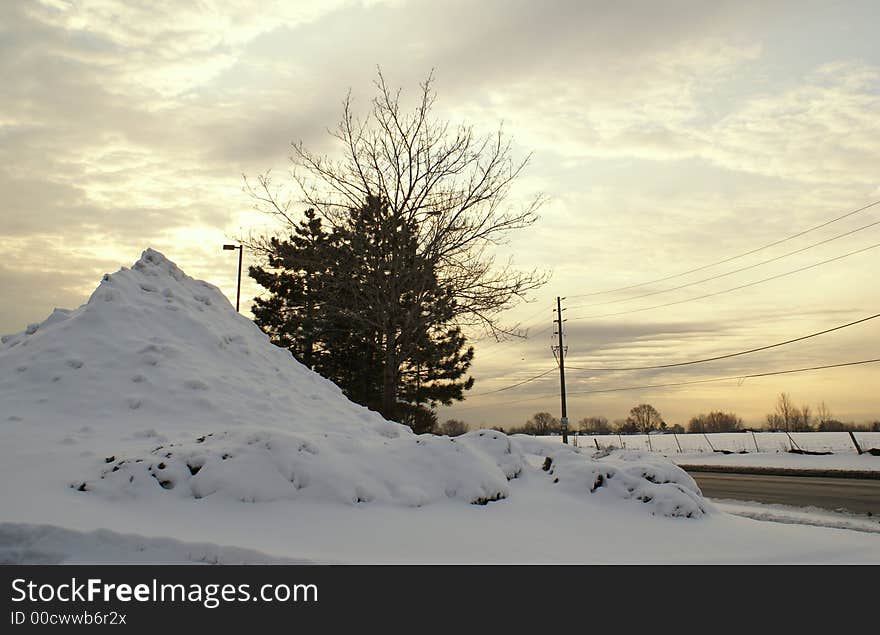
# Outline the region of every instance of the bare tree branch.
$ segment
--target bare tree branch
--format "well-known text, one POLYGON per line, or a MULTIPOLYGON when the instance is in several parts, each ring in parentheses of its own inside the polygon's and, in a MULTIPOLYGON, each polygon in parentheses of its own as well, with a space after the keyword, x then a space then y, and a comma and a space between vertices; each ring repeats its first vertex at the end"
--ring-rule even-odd
MULTIPOLYGON (((372 196, 387 204, 388 223, 402 222, 417 228, 420 255, 432 263, 442 284, 451 289, 456 299, 454 323, 464 326, 479 326, 497 339, 516 334, 515 327, 501 325, 501 314, 546 282, 549 276, 536 270, 520 272, 509 264, 498 268, 488 249, 504 242, 512 231, 531 227, 545 198, 539 193, 518 210, 508 204, 511 188, 529 164, 531 156, 513 160, 511 141, 501 126, 495 133, 478 137, 470 126, 450 127, 449 122, 434 120, 432 112, 436 97, 433 70, 423 81, 415 110, 403 112, 400 105, 401 90, 391 88, 379 68, 374 83, 377 93, 363 122, 354 117, 350 93, 344 100, 342 118, 332 135, 342 146, 342 161, 313 154, 300 143, 292 144, 293 179, 301 194, 297 200, 280 200, 268 174, 259 177, 254 188, 245 177, 245 189, 255 201, 255 205, 291 227, 296 221, 291 212, 293 202, 312 208, 333 226, 346 223, 347 211, 361 206, 372 196)), ((393 275, 406 276, 399 263, 388 262, 393 275)), ((370 301, 380 308, 383 299, 373 294, 370 301)))

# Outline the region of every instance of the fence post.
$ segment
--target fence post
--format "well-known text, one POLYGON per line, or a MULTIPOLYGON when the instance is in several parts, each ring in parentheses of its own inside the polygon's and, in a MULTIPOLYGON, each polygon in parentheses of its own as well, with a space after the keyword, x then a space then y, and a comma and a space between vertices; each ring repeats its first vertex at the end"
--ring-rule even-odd
POLYGON ((676 433, 673 433, 675 439, 678 447, 679 453, 683 453, 681 446, 676 433))
POLYGON ((716 451, 714 447, 705 432, 703 435, 709 446, 712 450, 714 452, 716 451))
POLYGON ((760 453, 760 451, 757 443, 756 436, 754 431, 751 432, 751 433, 753 437, 753 441, 755 445, 756 449, 756 453, 760 453))
POLYGON ((848 431, 850 437, 859 455, 863 454, 863 451, 858 443, 854 434, 852 430, 848 431))

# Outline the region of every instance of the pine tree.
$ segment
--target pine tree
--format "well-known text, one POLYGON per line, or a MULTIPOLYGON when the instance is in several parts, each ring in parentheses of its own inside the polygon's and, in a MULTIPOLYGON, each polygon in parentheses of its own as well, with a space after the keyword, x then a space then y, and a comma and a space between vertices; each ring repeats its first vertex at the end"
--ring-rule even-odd
POLYGON ((418 254, 417 229, 412 222, 390 215, 388 203, 370 196, 363 206, 349 210, 345 222, 328 229, 310 209, 286 242, 273 239, 268 243, 267 267, 252 267, 249 274, 270 293, 267 297, 255 299, 253 310, 257 324, 267 332, 275 343, 290 349, 297 359, 338 384, 350 399, 412 426, 418 432, 431 430, 437 422, 430 408, 460 399, 473 384, 473 378, 463 379, 475 354, 455 322, 455 301, 451 289, 442 285, 431 262, 418 254))
POLYGON ((251 267, 249 273, 262 286, 271 293, 267 298, 255 298, 252 310, 256 322, 270 337, 275 344, 290 349, 299 361, 313 369, 320 367, 324 351, 319 347, 323 339, 320 333, 329 327, 319 317, 323 308, 321 304, 324 295, 320 290, 326 283, 328 271, 325 254, 334 251, 329 243, 333 236, 324 231, 320 219, 316 217, 314 210, 305 211, 305 220, 294 227, 294 232, 286 242, 271 237, 271 247, 268 251, 268 268, 251 267))

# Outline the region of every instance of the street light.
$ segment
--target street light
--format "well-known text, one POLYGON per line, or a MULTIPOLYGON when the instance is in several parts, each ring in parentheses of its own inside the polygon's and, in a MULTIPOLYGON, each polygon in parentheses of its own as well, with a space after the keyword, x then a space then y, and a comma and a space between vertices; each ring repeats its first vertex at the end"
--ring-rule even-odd
POLYGON ((241 278, 242 260, 243 252, 243 245, 223 244, 223 250, 234 250, 239 249, 238 280, 237 285, 236 304, 236 310, 238 313, 239 309, 240 294, 241 278))

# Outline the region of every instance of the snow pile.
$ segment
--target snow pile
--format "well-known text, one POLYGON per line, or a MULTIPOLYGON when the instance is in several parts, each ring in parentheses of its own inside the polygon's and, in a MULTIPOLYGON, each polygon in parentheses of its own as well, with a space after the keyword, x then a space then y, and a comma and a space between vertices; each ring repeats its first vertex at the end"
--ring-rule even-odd
POLYGON ((493 446, 485 447, 475 443, 481 433, 473 433, 454 439, 405 433, 395 438, 374 438, 330 431, 319 435, 265 430, 212 433, 190 440, 158 446, 147 454, 109 457, 100 477, 82 483, 77 487, 111 496, 142 496, 155 492, 157 485, 182 497, 201 498, 217 494, 228 496, 244 502, 259 502, 288 499, 328 500, 345 503, 386 502, 418 507, 444 498, 458 498, 477 504, 505 498, 509 494, 507 481, 521 472, 521 456, 513 453, 510 445, 499 433, 493 446))
POLYGON ((274 346, 253 322, 237 314, 216 286, 190 278, 163 255, 148 248, 137 263, 104 278, 87 303, 75 311, 56 310, 46 321, 3 339, 0 348, 0 396, 6 425, 27 426, 35 432, 50 428, 67 433, 61 442, 92 448, 86 471, 71 476, 70 484, 81 491, 112 497, 145 496, 169 491, 178 496, 197 498, 218 495, 251 502, 308 497, 349 503, 380 501, 417 507, 447 497, 480 503, 508 496, 507 482, 522 470, 522 459, 503 434, 475 432, 456 439, 416 436, 408 429, 346 399, 339 388, 296 362, 288 351, 274 346))
POLYGON ((594 453, 591 460, 586 460, 580 449, 569 446, 549 446, 539 440, 528 440, 517 436, 518 442, 529 445, 532 453, 546 456, 542 468, 557 486, 578 494, 588 491, 601 497, 611 496, 617 498, 637 500, 647 505, 652 514, 675 517, 698 518, 709 512, 710 508, 694 479, 682 469, 664 458, 646 453, 623 450, 616 450, 594 453))
MULTIPOLYGON (((44 323, 31 325, 22 333, 2 338, 0 349, 0 427, 10 442, 42 443, 65 456, 65 485, 102 500, 142 499, 152 497, 246 501, 310 500, 352 504, 377 502, 405 506, 421 506, 450 498, 481 505, 510 496, 510 481, 521 475, 528 464, 527 456, 548 446, 489 430, 475 431, 456 438, 413 435, 412 431, 346 399, 339 388, 295 361, 289 351, 274 346, 253 322, 239 315, 216 287, 189 277, 161 254, 148 248, 133 266, 105 276, 87 303, 75 311, 56 310, 44 323)), ((640 500, 656 514, 697 517, 708 510, 695 484, 683 471, 661 458, 624 454, 595 459, 565 446, 550 453, 549 475, 581 498, 591 492, 605 498, 640 500)))

